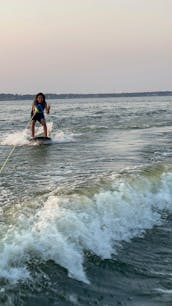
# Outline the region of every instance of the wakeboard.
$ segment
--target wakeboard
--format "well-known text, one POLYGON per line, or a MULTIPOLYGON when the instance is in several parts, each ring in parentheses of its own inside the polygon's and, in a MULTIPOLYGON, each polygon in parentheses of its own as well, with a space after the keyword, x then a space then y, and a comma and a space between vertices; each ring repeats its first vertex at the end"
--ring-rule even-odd
POLYGON ((30 137, 30 142, 38 144, 51 144, 52 143, 52 139, 50 137, 42 136, 36 136, 31 138, 30 137))

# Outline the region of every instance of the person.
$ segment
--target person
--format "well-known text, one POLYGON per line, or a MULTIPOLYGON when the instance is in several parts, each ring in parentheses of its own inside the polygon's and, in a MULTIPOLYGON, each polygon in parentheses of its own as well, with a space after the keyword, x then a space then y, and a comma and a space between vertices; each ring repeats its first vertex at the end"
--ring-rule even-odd
POLYGON ((35 135, 35 125, 36 121, 39 121, 41 125, 42 123, 44 134, 44 136, 47 137, 47 128, 46 121, 44 115, 44 109, 48 115, 50 111, 50 104, 49 106, 45 100, 45 95, 41 92, 36 95, 34 100, 32 103, 31 120, 31 136, 34 137, 35 135))

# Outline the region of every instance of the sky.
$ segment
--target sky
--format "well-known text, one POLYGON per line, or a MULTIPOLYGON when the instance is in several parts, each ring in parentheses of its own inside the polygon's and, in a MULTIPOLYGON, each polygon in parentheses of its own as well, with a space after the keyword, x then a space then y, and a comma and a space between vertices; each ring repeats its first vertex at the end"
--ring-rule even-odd
POLYGON ((148 91, 172 90, 172 0, 0 0, 0 93, 34 94, 41 91, 45 93, 102 93, 148 91))

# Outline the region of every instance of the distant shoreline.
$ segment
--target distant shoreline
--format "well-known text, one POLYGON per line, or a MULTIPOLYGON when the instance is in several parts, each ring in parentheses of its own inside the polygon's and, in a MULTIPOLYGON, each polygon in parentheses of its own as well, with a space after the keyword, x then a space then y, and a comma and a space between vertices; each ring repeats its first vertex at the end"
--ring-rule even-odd
MULTIPOLYGON (((71 93, 67 94, 57 94, 47 93, 46 96, 47 99, 68 99, 87 98, 102 98, 121 97, 135 97, 154 96, 172 96, 172 91, 154 91, 150 92, 131 92, 123 93, 125 92, 117 93, 99 93, 79 94, 75 94, 71 93)), ((23 100, 33 100, 35 96, 36 95, 28 94, 9 94, 1 93, 0 96, 0 101, 23 100)))

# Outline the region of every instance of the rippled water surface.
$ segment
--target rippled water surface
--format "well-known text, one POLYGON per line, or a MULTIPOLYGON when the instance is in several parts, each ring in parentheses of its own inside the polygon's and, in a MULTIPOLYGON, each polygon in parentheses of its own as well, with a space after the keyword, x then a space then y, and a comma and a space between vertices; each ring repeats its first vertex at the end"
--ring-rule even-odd
MULTIPOLYGON (((105 306, 117 305, 148 306, 171 305, 172 301, 172 240, 171 236, 172 214, 172 97, 143 97, 139 98, 81 99, 51 100, 51 113, 47 118, 48 132, 52 139, 50 145, 38 145, 29 142, 30 132, 29 128, 31 101, 0 101, 0 159, 1 167, 7 162, 0 175, 0 305, 98 305, 105 306)), ((42 134, 42 128, 37 124, 36 134, 42 134)))

